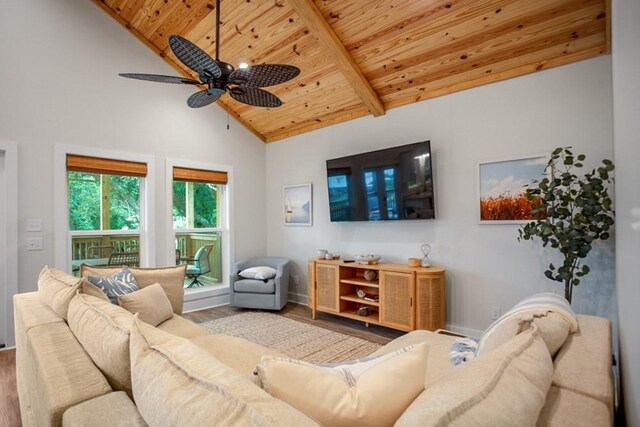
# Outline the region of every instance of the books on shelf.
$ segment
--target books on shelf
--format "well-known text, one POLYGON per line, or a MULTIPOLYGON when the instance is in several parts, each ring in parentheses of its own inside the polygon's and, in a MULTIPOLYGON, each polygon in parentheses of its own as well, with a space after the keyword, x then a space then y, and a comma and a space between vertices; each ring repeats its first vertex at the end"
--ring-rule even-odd
POLYGON ((375 302, 379 302, 379 295, 375 294, 366 294, 363 299, 368 301, 375 302))

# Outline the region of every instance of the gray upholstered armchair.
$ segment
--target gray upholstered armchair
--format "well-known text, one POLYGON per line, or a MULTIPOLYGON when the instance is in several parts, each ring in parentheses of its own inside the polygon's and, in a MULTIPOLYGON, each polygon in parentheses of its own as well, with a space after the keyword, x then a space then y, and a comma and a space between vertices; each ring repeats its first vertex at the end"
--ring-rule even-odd
POLYGON ((288 296, 289 282, 289 260, 285 258, 275 257, 257 257, 244 260, 236 263, 231 276, 230 285, 230 304, 234 307, 276 310, 281 310, 286 304, 288 296), (275 278, 271 279, 266 282, 262 280, 244 279, 237 274, 244 269, 259 266, 267 266, 277 270, 277 274, 275 278))

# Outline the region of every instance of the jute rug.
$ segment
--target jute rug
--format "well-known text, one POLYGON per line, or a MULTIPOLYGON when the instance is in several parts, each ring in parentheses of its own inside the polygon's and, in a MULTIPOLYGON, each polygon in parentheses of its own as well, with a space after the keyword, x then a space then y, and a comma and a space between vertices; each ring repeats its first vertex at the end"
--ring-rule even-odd
POLYGON ((366 356, 378 349, 381 345, 361 339, 269 313, 261 312, 247 312, 202 323, 200 324, 214 334, 224 334, 241 338, 281 352, 293 358, 315 363, 339 362, 361 358, 366 356))

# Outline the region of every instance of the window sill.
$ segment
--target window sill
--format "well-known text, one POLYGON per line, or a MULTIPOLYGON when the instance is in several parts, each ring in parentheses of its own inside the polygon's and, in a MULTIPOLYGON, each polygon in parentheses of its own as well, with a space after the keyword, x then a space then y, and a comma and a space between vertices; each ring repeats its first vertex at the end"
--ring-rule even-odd
POLYGON ((216 285, 211 285, 203 287, 195 288, 186 288, 184 291, 184 301, 187 302, 218 296, 225 295, 229 294, 229 284, 218 284, 216 285))

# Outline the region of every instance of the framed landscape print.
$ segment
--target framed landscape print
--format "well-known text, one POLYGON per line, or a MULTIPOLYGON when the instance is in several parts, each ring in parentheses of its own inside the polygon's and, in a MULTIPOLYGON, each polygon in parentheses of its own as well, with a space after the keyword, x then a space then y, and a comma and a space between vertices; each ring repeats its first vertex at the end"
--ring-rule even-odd
POLYGON ((478 216, 480 224, 502 224, 525 223, 534 219, 530 212, 537 205, 536 200, 529 201, 525 196, 526 185, 545 177, 545 168, 549 159, 548 155, 536 155, 532 156, 512 158, 478 162, 478 216))
POLYGON ((307 184, 303 184, 284 186, 284 221, 285 225, 301 225, 312 226, 312 183, 307 184))

